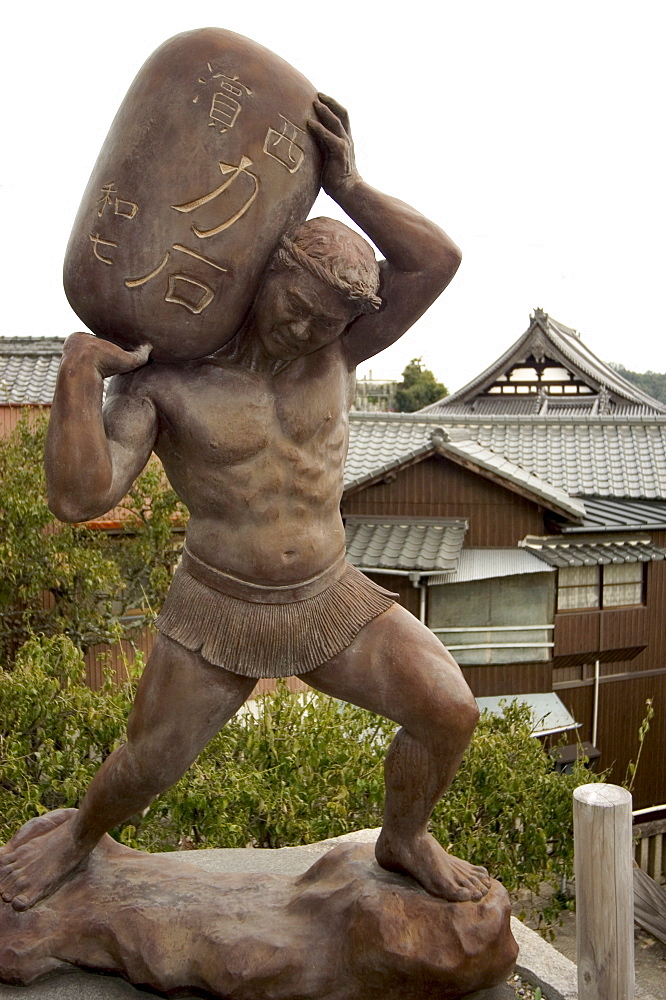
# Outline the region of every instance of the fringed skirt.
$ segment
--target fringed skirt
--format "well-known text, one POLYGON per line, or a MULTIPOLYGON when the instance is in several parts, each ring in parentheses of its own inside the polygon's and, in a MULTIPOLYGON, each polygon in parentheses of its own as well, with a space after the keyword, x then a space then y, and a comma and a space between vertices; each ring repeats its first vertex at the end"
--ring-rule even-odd
POLYGON ((375 584, 354 567, 342 560, 323 574, 296 586, 270 588, 248 583, 221 572, 198 559, 185 549, 156 626, 159 631, 191 651, 199 651, 205 660, 237 674, 254 678, 274 678, 306 673, 326 662, 350 645, 364 625, 391 607, 397 596, 375 584))

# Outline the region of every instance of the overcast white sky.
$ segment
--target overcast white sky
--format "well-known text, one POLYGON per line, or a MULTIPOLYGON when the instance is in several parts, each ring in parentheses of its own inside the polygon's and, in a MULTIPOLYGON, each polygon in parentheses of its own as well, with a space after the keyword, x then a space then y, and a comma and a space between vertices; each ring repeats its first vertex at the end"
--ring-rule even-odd
MULTIPOLYGON (((409 202, 444 227, 463 250, 463 266, 449 289, 402 341, 358 370, 395 378, 410 358, 420 356, 453 391, 479 372, 523 332, 535 305, 580 331, 590 348, 607 361, 618 361, 635 370, 666 370, 665 324, 662 293, 666 268, 666 145, 664 141, 666 63, 663 52, 666 6, 661 0, 532 2, 487 0, 313 3, 302 0, 246 0, 242 3, 117 0, 110 2, 13 3, 3 16, 4 154, 0 168, 0 207, 4 226, 2 335, 63 335, 82 327, 61 290, 61 265, 70 229, 89 174, 118 105, 140 65, 163 40, 181 31, 212 24, 240 32, 271 48, 349 108, 361 172, 370 183, 409 202)), ((322 194, 312 214, 341 215, 322 194)))

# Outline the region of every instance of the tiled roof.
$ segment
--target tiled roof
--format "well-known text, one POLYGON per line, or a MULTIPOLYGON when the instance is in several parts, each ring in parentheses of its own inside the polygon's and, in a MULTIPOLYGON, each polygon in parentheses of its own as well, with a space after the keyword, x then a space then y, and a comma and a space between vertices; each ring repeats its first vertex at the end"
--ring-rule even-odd
POLYGON ((52 401, 64 338, 42 338, 0 338, 0 405, 22 405, 33 404, 50 405, 52 401))
MULTIPOLYGON (((436 452, 433 432, 439 444, 449 448, 451 458, 474 463, 541 498, 545 504, 581 515, 580 501, 572 500, 572 495, 657 501, 666 499, 666 414, 587 416, 564 414, 537 415, 496 413, 492 415, 421 411, 416 414, 350 413, 350 446, 345 472, 345 490, 361 486, 402 465, 436 452)), ((51 402, 64 339, 60 338, 0 338, 0 405, 46 404, 51 402)), ((588 354, 572 332, 549 319, 550 326, 558 326, 560 340, 575 341, 580 356, 585 360, 588 354)))
POLYGON ((648 529, 655 530, 666 529, 666 501, 600 499, 584 497, 585 516, 580 525, 563 525, 562 530, 565 534, 596 531, 648 529))
POLYGON ((594 355, 582 341, 576 331, 553 319, 538 308, 531 318, 527 331, 492 364, 464 387, 451 395, 424 408, 423 413, 526 413, 543 414, 560 411, 571 415, 579 411, 593 415, 605 413, 666 414, 666 405, 652 398, 594 355), (500 381, 513 366, 526 362, 528 357, 539 359, 547 358, 561 365, 583 383, 588 395, 567 398, 566 394, 537 393, 538 386, 535 382, 531 394, 500 395, 492 396, 486 395, 489 389, 500 381))
POLYGON ((418 414, 350 413, 350 441, 345 470, 345 489, 348 490, 372 479, 378 478, 384 469, 389 470, 396 466, 425 455, 434 450, 430 437, 431 432, 442 423, 436 418, 423 418, 418 414))
POLYGON ((577 519, 581 518, 586 511, 582 502, 573 498, 563 489, 552 484, 542 477, 516 463, 472 440, 445 441, 436 448, 444 457, 457 458, 474 465, 478 468, 499 476, 507 482, 526 490, 535 497, 542 500, 549 509, 560 511, 577 519))
POLYGON ((356 566, 362 569, 378 568, 392 570, 428 572, 454 570, 461 550, 467 525, 465 519, 421 519, 417 521, 407 518, 352 518, 346 518, 347 558, 356 566))
POLYGON ((476 415, 419 414, 350 414, 350 446, 346 472, 346 489, 362 485, 412 460, 417 460, 435 451, 475 463, 542 498, 547 506, 550 502, 565 510, 568 502, 572 513, 584 514, 583 504, 576 496, 656 500, 666 499, 666 415, 575 418, 549 415, 540 417, 497 415, 490 419, 476 415))
POLYGON ((511 422, 495 418, 493 422, 465 428, 482 446, 570 494, 597 496, 655 499, 666 498, 666 420, 662 417, 600 417, 573 419, 561 417, 544 417, 511 422))
POLYGON ((461 551, 456 570, 452 573, 431 576, 428 580, 428 585, 459 583, 502 577, 554 571, 554 567, 547 565, 527 548, 465 548, 461 551))
POLYGON ((603 565, 639 562, 660 561, 666 558, 666 551, 656 546, 648 539, 618 540, 579 540, 551 538, 541 538, 527 537, 523 543, 534 555, 553 566, 559 567, 603 565))

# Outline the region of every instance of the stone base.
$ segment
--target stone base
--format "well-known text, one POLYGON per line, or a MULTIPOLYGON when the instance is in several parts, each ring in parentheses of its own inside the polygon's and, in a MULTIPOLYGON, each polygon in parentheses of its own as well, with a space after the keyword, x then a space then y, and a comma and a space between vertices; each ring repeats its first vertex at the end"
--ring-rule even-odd
POLYGON ((482 902, 450 903, 430 896, 408 877, 386 872, 376 864, 371 844, 336 846, 300 876, 210 873, 188 862, 182 855, 154 856, 131 850, 105 836, 84 867, 48 899, 22 914, 0 901, 0 982, 25 985, 54 972, 70 972, 75 968, 118 973, 133 983, 166 993, 198 991, 235 1000, 415 1000, 436 996, 440 1000, 457 1000, 505 981, 516 959, 517 947, 510 928, 510 904, 504 888, 496 881, 482 902))

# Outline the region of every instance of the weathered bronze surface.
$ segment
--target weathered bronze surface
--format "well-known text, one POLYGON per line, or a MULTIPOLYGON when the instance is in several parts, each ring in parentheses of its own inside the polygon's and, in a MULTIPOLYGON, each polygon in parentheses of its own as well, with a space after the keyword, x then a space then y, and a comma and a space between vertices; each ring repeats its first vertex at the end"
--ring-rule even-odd
MULTIPOLYGON (((68 295, 100 337, 74 333, 65 344, 48 433, 46 463, 50 507, 61 520, 76 522, 97 517, 120 502, 154 450, 190 513, 184 555, 157 626, 159 634, 138 688, 125 743, 104 762, 78 809, 37 822, 0 850, 1 918, 33 954, 52 912, 65 913, 73 899, 72 929, 88 919, 87 891, 102 856, 113 866, 120 856, 119 882, 102 904, 103 912, 130 870, 160 872, 147 860, 106 845, 90 858, 104 834, 144 808, 178 779, 251 693, 258 677, 297 673, 314 688, 393 719, 400 727, 386 758, 384 825, 374 855, 384 870, 409 874, 423 889, 401 888, 400 903, 354 924, 354 960, 382 987, 358 995, 418 995, 422 967, 394 965, 385 978, 382 951, 387 919, 397 951, 411 950, 413 939, 428 941, 426 965, 437 948, 466 954, 465 991, 502 976, 513 955, 511 944, 494 951, 497 893, 485 869, 451 856, 426 832, 430 812, 453 779, 478 717, 478 708, 458 666, 436 637, 381 589, 345 563, 340 501, 356 366, 400 338, 448 284, 459 266, 460 252, 445 233, 415 210, 365 183, 356 167, 347 112, 255 44, 209 28, 167 42, 140 73, 112 129, 77 219, 66 266, 68 295), (323 188, 386 256, 379 266, 368 242, 341 223, 321 218, 298 225, 315 197, 320 168, 323 188), (433 943, 430 922, 439 928, 460 925, 462 934, 433 943)), ((185 890, 200 929, 218 911, 207 889, 202 910, 194 888, 185 890)), ((182 896, 158 889, 168 912, 153 911, 161 928, 182 912, 182 896)), ((299 930, 305 890, 301 881, 283 911, 299 930)), ((266 990, 277 997, 283 972, 270 959, 266 990)), ((456 975, 437 995, 461 996, 456 975)), ((399 883, 383 876, 385 902, 399 883)), ((316 918, 322 935, 335 905, 316 918)), ((0 978, 7 978, 12 948, 0 964, 0 978)), ((68 950, 72 960, 103 966, 100 962, 68 950)), ((306 978, 290 995, 310 996, 306 978)), ((350 998, 343 981, 329 996, 350 998)))
POLYGON ((283 231, 306 218, 319 189, 321 155, 306 126, 316 94, 314 86, 279 57, 245 37, 215 27, 179 34, 160 47, 140 70, 114 120, 89 181, 71 235, 64 266, 64 285, 72 308, 92 331, 128 349, 149 341, 155 361, 186 360, 209 355, 236 333, 254 298, 262 272, 283 231))
MULTIPOLYGON (((370 844, 337 846, 301 876, 213 874, 188 863, 187 855, 152 856, 123 847, 106 835, 95 849, 85 869, 75 874, 46 905, 20 914, 8 906, 0 907, 0 966, 6 979, 26 984, 45 974, 80 967, 120 973, 134 983, 163 991, 196 989, 236 1000, 418 1000, 429 997, 453 1000, 506 979, 515 961, 517 948, 510 929, 510 904, 507 892, 495 880, 482 901, 457 905, 433 898, 407 877, 384 872, 375 864, 370 844)), ((34 827, 60 818, 53 814, 31 822, 34 827)))

